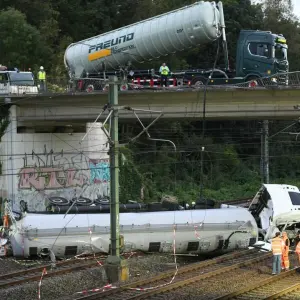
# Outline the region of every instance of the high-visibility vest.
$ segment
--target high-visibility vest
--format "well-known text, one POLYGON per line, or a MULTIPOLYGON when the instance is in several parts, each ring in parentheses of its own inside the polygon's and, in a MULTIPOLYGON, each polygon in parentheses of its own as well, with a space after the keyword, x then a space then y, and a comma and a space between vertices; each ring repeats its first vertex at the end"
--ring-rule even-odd
POLYGON ((8 215, 4 215, 3 220, 3 224, 4 228, 8 228, 9 226, 9 219, 8 215))
POLYGON ((296 253, 300 254, 300 242, 298 242, 296 249, 296 253))
POLYGON ((168 75, 169 71, 169 69, 166 65, 165 68, 163 65, 161 68, 161 74, 164 75, 168 75))
POLYGON ((38 74, 38 79, 41 80, 45 80, 46 78, 46 72, 44 71, 39 71, 38 74))
POLYGON ((285 237, 284 239, 283 237, 284 244, 284 248, 286 252, 289 252, 290 242, 288 238, 289 237, 285 237))
POLYGON ((272 249, 273 255, 277 255, 279 254, 281 255, 283 251, 284 244, 283 240, 279 237, 277 237, 272 239, 272 249))

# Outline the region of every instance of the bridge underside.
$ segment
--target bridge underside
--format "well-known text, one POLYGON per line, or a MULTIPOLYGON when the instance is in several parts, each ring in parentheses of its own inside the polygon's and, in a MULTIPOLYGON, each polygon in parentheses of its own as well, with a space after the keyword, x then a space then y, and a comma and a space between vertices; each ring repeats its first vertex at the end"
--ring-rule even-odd
MULTIPOLYGON (((300 89, 269 90, 265 89, 230 89, 226 90, 212 89, 207 90, 206 105, 206 120, 242 120, 277 119, 294 119, 300 117, 300 89)), ((72 124, 79 127, 85 126, 85 123, 94 121, 104 106, 108 101, 108 93, 90 94, 81 94, 47 95, 34 97, 2 99, 2 103, 8 102, 17 104, 17 117, 18 127, 29 127, 64 126, 72 124)), ((203 108, 204 90, 197 90, 180 91, 133 91, 121 92, 119 95, 119 105, 146 111, 137 111, 138 116, 142 119, 154 119, 159 114, 147 111, 148 110, 164 112, 163 119, 187 119, 192 121, 202 120, 203 108)), ((120 122, 136 121, 136 118, 131 110, 119 110, 120 122)), ((106 113, 98 120, 102 122, 107 114, 106 113)))

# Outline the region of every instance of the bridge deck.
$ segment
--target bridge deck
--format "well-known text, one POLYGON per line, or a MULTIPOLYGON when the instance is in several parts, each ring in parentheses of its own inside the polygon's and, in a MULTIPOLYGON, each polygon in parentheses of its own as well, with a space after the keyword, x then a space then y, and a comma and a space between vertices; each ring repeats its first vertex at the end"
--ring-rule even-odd
MULTIPOLYGON (((300 107, 300 89, 295 88, 291 89, 227 89, 209 88, 207 92, 206 109, 206 119, 285 119, 298 118, 300 115, 298 108, 298 104, 300 107)), ((101 93, 54 94, 40 95, 33 97, 12 97, 9 99, 0 98, 1 104, 10 101, 18 106, 17 115, 18 123, 24 125, 27 123, 52 122, 90 122, 94 120, 99 113, 101 109, 108 101, 108 94, 101 91, 101 93)), ((187 89, 189 90, 178 90, 128 91, 119 93, 119 105, 140 109, 160 111, 164 112, 164 118, 171 118, 176 119, 187 118, 196 120, 202 117, 204 90, 187 89)), ((119 112, 120 119, 135 119, 134 115, 129 111, 123 110, 119 112)), ((153 118, 155 114, 147 112, 139 112, 140 118, 153 118)))

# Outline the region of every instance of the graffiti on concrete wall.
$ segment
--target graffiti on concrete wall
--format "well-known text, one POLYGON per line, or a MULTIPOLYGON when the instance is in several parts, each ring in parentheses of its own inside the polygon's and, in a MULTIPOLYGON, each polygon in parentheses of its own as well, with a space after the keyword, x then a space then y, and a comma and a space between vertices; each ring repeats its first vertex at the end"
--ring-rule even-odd
POLYGON ((89 162, 90 173, 91 171, 90 178, 90 183, 94 183, 109 182, 110 180, 110 175, 109 162, 108 160, 104 161, 106 160, 99 161, 91 160, 89 162))
POLYGON ((53 150, 47 151, 45 146, 43 154, 33 152, 29 155, 26 154, 23 159, 23 167, 19 170, 18 187, 18 203, 26 204, 30 211, 45 211, 49 205, 70 205, 75 201, 79 205, 89 205, 101 203, 108 200, 109 192, 110 173, 109 164, 109 159, 91 159, 83 153, 76 154, 64 153, 63 150, 55 154, 53 150))

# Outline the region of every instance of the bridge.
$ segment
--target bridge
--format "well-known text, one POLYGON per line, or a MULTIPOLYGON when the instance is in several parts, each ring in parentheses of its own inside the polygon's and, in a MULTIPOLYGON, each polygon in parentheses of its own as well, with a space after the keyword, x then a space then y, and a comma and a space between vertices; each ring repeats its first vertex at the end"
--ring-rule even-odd
MULTIPOLYGON (((221 88, 211 87, 207 90, 206 105, 206 116, 207 120, 269 119, 287 119, 298 118, 300 115, 300 89, 294 88, 277 88, 273 89, 259 88, 252 89, 226 88, 221 88)), ((38 95, 34 97, 20 97, 0 98, 1 106, 6 103, 15 104, 17 107, 17 118, 18 126, 32 127, 50 125, 62 126, 72 123, 83 124, 94 120, 108 101, 108 92, 101 92, 99 93, 70 93, 38 95)), ((191 89, 149 90, 127 91, 119 93, 119 105, 141 110, 163 111, 163 118, 172 119, 181 119, 198 120, 202 118, 203 108, 204 88, 200 89, 191 89)), ((137 120, 131 111, 122 109, 119 113, 120 121, 137 120)), ((148 119, 156 117, 157 114, 147 111, 138 111, 139 118, 148 119)))

